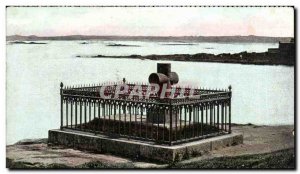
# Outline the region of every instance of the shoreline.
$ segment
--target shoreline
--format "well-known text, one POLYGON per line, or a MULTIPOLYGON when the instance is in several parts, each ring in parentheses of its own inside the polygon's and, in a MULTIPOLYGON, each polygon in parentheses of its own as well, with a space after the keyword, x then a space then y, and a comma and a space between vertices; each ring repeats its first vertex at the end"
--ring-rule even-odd
POLYGON ((216 55, 207 53, 189 54, 181 54, 159 55, 148 55, 144 56, 140 55, 118 56, 95 55, 89 56, 77 55, 76 58, 125 58, 129 59, 152 60, 163 60, 174 61, 197 62, 201 62, 224 63, 241 64, 254 65, 275 65, 294 66, 295 62, 292 60, 281 58, 276 54, 266 52, 256 53, 240 52, 242 53, 233 53, 235 54, 225 53, 218 54, 216 55))
POLYGON ((27 140, 11 145, 6 145, 6 152, 7 168, 13 169, 22 168, 95 168, 157 168, 161 169, 170 168, 242 168, 295 168, 295 138, 292 132, 295 125, 285 126, 261 126, 250 124, 243 125, 233 125, 231 129, 235 132, 243 133, 245 141, 241 144, 218 149, 210 152, 204 153, 199 156, 188 155, 183 161, 168 163, 159 163, 138 158, 134 159, 117 156, 119 154, 97 153, 86 151, 82 151, 61 146, 47 145, 47 139, 37 139, 27 140))

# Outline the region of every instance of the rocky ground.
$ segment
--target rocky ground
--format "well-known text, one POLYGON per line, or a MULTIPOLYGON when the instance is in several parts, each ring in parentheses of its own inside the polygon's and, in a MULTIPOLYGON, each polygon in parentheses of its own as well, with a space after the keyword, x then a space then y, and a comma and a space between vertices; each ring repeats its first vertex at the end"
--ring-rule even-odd
POLYGON ((259 126, 249 124, 249 125, 233 125, 233 131, 243 133, 244 137, 244 143, 239 145, 216 150, 199 157, 194 157, 180 162, 167 164, 161 164, 152 162, 138 161, 112 155, 108 154, 98 154, 60 147, 58 146, 47 146, 47 139, 31 140, 24 140, 12 145, 7 146, 6 151, 7 167, 10 168, 91 168, 295 168, 294 137, 293 133, 294 126, 259 126))

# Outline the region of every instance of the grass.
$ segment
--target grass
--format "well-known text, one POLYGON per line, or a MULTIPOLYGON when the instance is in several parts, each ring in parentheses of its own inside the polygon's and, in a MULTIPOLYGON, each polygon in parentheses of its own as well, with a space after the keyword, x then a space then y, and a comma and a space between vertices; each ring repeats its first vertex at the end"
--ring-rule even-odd
POLYGON ((269 153, 261 154, 245 155, 233 157, 220 157, 207 160, 196 161, 188 163, 174 163, 168 166, 168 168, 193 169, 295 169, 295 156, 294 149, 288 149, 269 153))

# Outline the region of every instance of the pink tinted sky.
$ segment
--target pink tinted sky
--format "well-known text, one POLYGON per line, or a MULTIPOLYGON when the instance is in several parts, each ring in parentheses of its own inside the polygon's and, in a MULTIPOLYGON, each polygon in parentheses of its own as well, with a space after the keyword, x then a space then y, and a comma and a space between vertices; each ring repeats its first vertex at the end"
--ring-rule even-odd
POLYGON ((103 7, 9 7, 7 10, 7 35, 12 35, 16 34, 23 35, 36 35, 43 36, 66 35, 116 35, 139 36, 217 36, 240 35, 274 36, 283 37, 294 37, 294 9, 291 7, 278 8, 274 7, 254 7, 234 8, 218 7, 210 8, 206 7, 188 8, 169 8, 165 7, 153 8, 143 8, 135 7, 127 8, 121 7, 117 8, 103 7))

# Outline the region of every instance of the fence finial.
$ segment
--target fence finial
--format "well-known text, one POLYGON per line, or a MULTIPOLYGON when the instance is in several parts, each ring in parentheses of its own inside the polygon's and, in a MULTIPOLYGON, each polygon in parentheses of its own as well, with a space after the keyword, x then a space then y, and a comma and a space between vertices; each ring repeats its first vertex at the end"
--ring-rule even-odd
POLYGON ((230 92, 232 88, 232 87, 230 84, 228 88, 230 92))
POLYGON ((62 87, 64 86, 62 82, 60 84, 60 88, 64 88, 62 87))

